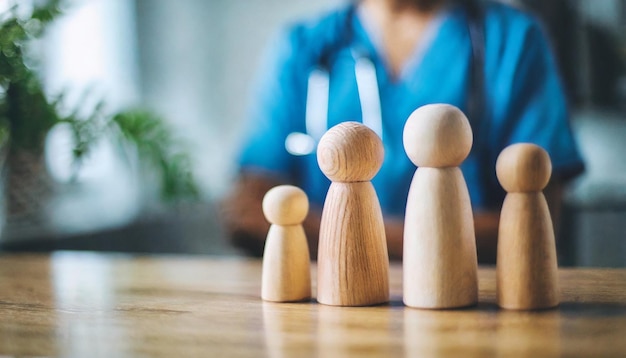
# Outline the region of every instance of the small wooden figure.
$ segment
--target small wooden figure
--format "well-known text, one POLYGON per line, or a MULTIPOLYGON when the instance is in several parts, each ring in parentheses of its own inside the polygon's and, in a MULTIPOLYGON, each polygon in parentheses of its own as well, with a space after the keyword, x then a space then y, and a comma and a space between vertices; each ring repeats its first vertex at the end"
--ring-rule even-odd
POLYGON ((526 310, 555 307, 559 304, 558 291, 558 273, 554 231, 547 203, 542 191, 549 182, 552 168, 548 153, 537 145, 526 143, 512 145, 504 149, 497 159, 496 173, 502 187, 508 192, 502 207, 499 227, 497 261, 497 301, 500 306, 507 309, 526 310))
POLYGON ((302 190, 294 186, 282 185, 270 189, 266 194, 263 201, 263 211, 266 218, 271 224, 267 237, 264 250, 262 278, 262 299, 268 301, 285 302, 301 301, 311 299, 310 261, 308 245, 302 223, 308 213, 309 205, 307 196, 302 190))
POLYGON ((389 261, 382 213, 376 192, 370 181, 381 167, 384 157, 384 151, 381 140, 371 129, 357 122, 344 122, 330 129, 320 140, 317 152, 318 163, 322 171, 332 182, 326 197, 321 222, 318 255, 318 276, 317 301, 323 304, 341 306, 364 306, 384 303, 389 301, 389 261))
POLYGON ((410 307, 434 309, 453 308, 474 305, 477 301, 477 257, 473 217, 467 185, 459 166, 469 154, 472 146, 472 131, 466 116, 454 106, 443 104, 433 104, 421 107, 412 113, 405 125, 403 136, 405 151, 412 162, 418 166, 411 184, 407 201, 404 232, 403 265, 404 303, 410 307))

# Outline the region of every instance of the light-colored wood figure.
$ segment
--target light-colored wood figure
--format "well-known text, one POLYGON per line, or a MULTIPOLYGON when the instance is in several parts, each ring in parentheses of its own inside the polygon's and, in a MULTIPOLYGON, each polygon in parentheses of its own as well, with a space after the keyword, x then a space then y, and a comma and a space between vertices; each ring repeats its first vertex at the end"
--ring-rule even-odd
POLYGON ((499 156, 496 165, 497 176, 502 186, 508 193, 502 207, 499 227, 497 261, 497 299, 500 306, 507 309, 526 310, 555 307, 559 304, 558 291, 557 262, 554 231, 547 203, 542 191, 549 182, 552 168, 548 153, 536 144, 520 143, 505 148, 499 156))
POLYGON ((330 129, 320 140, 317 151, 318 162, 322 171, 332 182, 326 197, 321 222, 318 255, 318 272, 317 301, 323 304, 341 306, 364 306, 384 303, 389 301, 389 262, 382 214, 379 201, 371 181, 380 168, 384 158, 384 151, 381 140, 371 129, 357 122, 344 122, 330 129))
POLYGON ((282 302, 290 302, 308 300, 311 296, 310 259, 308 245, 302 223, 308 213, 309 205, 307 196, 302 190, 294 186, 282 185, 270 189, 266 194, 263 201, 263 211, 266 218, 271 224, 267 237, 264 250, 262 277, 262 299, 267 301, 282 302))
POLYGON ((403 135, 405 151, 412 162, 418 166, 412 181, 407 200, 404 231, 403 264, 404 303, 411 307, 433 309, 455 308, 473 305, 477 302, 477 259, 473 217, 467 185, 459 166, 469 154, 472 146, 472 130, 466 117, 457 107, 444 104, 433 104, 421 107, 414 111, 406 122, 403 135))

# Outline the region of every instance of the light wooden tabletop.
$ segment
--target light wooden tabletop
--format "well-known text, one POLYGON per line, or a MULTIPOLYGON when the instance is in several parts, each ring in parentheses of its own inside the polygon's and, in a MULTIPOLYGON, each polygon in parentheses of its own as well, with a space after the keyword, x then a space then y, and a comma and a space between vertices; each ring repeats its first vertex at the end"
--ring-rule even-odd
POLYGON ((58 253, 50 255, 0 255, 0 355, 103 357, 138 356, 270 357, 307 356, 325 357, 342 356, 468 357, 531 356, 554 357, 563 356, 626 357, 626 270, 560 269, 563 303, 558 309, 538 312, 515 312, 499 310, 495 305, 495 272, 493 268, 480 268, 480 304, 476 307, 462 310, 434 311, 405 308, 401 302, 401 269, 397 264, 391 267, 391 304, 377 307, 345 308, 325 306, 312 302, 292 304, 265 303, 260 300, 261 261, 199 257, 137 257, 84 253, 58 253))

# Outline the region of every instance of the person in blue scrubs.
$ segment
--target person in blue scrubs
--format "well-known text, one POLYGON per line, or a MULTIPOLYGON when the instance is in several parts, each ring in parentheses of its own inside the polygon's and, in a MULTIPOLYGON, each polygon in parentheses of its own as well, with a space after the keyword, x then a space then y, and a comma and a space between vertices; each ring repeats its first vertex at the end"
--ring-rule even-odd
POLYGON ((311 211, 305 225, 312 253, 315 258, 322 206, 330 183, 318 167, 315 153, 297 156, 287 150, 285 143, 291 133, 306 132, 307 92, 310 73, 319 66, 327 69, 329 82, 326 129, 347 120, 361 121, 363 116, 355 69, 358 59, 366 56, 374 65, 378 88, 385 154, 384 165, 373 180, 383 211, 390 255, 397 258, 402 256, 403 218, 408 191, 415 168, 404 152, 402 138, 404 123, 413 110, 425 104, 446 103, 457 106, 469 117, 474 133, 474 148, 461 168, 467 182, 474 212, 479 261, 494 262, 499 212, 505 194, 495 177, 495 161, 501 150, 512 143, 531 142, 546 148, 554 165, 552 180, 545 192, 554 216, 558 215, 562 184, 583 170, 583 162, 570 128, 567 103, 552 53, 542 28, 531 15, 505 5, 493 2, 422 0, 361 0, 347 5, 313 21, 298 23, 290 27, 274 41, 262 66, 245 127, 249 130, 239 158, 239 177, 223 208, 225 222, 234 244, 260 256, 268 227, 261 210, 262 195, 272 186, 287 183, 303 187, 311 202, 311 211))

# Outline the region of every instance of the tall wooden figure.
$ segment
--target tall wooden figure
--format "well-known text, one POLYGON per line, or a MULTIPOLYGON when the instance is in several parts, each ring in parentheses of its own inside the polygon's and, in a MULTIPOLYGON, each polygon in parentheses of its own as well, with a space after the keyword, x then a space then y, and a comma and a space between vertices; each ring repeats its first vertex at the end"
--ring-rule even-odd
POLYGON ((318 255, 318 276, 317 301, 323 304, 341 306, 361 306, 385 303, 389 301, 389 287, 388 278, 389 262, 382 213, 376 192, 370 181, 381 167, 384 157, 384 150, 380 138, 368 127, 356 122, 344 122, 330 129, 320 140, 317 152, 318 163, 322 171, 332 182, 326 197, 321 222, 318 255))
POLYGON ((271 224, 267 237, 264 250, 262 278, 262 299, 267 301, 288 302, 307 300, 311 297, 310 261, 308 245, 302 223, 308 213, 309 205, 307 196, 302 190, 294 186, 282 185, 270 189, 266 194, 263 201, 263 211, 266 218, 271 224))
POLYGON ((528 310, 554 307, 558 305, 558 274, 554 231, 547 203, 542 191, 549 182, 552 168, 548 153, 537 145, 525 143, 511 145, 504 149, 497 159, 496 170, 498 178, 502 186, 508 193, 503 204, 500 220, 497 254, 497 301, 500 306, 507 309, 528 310))
POLYGON ((472 144, 472 131, 466 116, 454 106, 443 104, 434 104, 421 107, 412 113, 405 125, 403 136, 405 151, 413 163, 418 166, 409 189, 405 219, 403 258, 404 304, 411 307, 434 309, 454 308, 472 305, 477 302, 477 259, 473 217, 467 185, 459 166, 469 154, 472 144))

